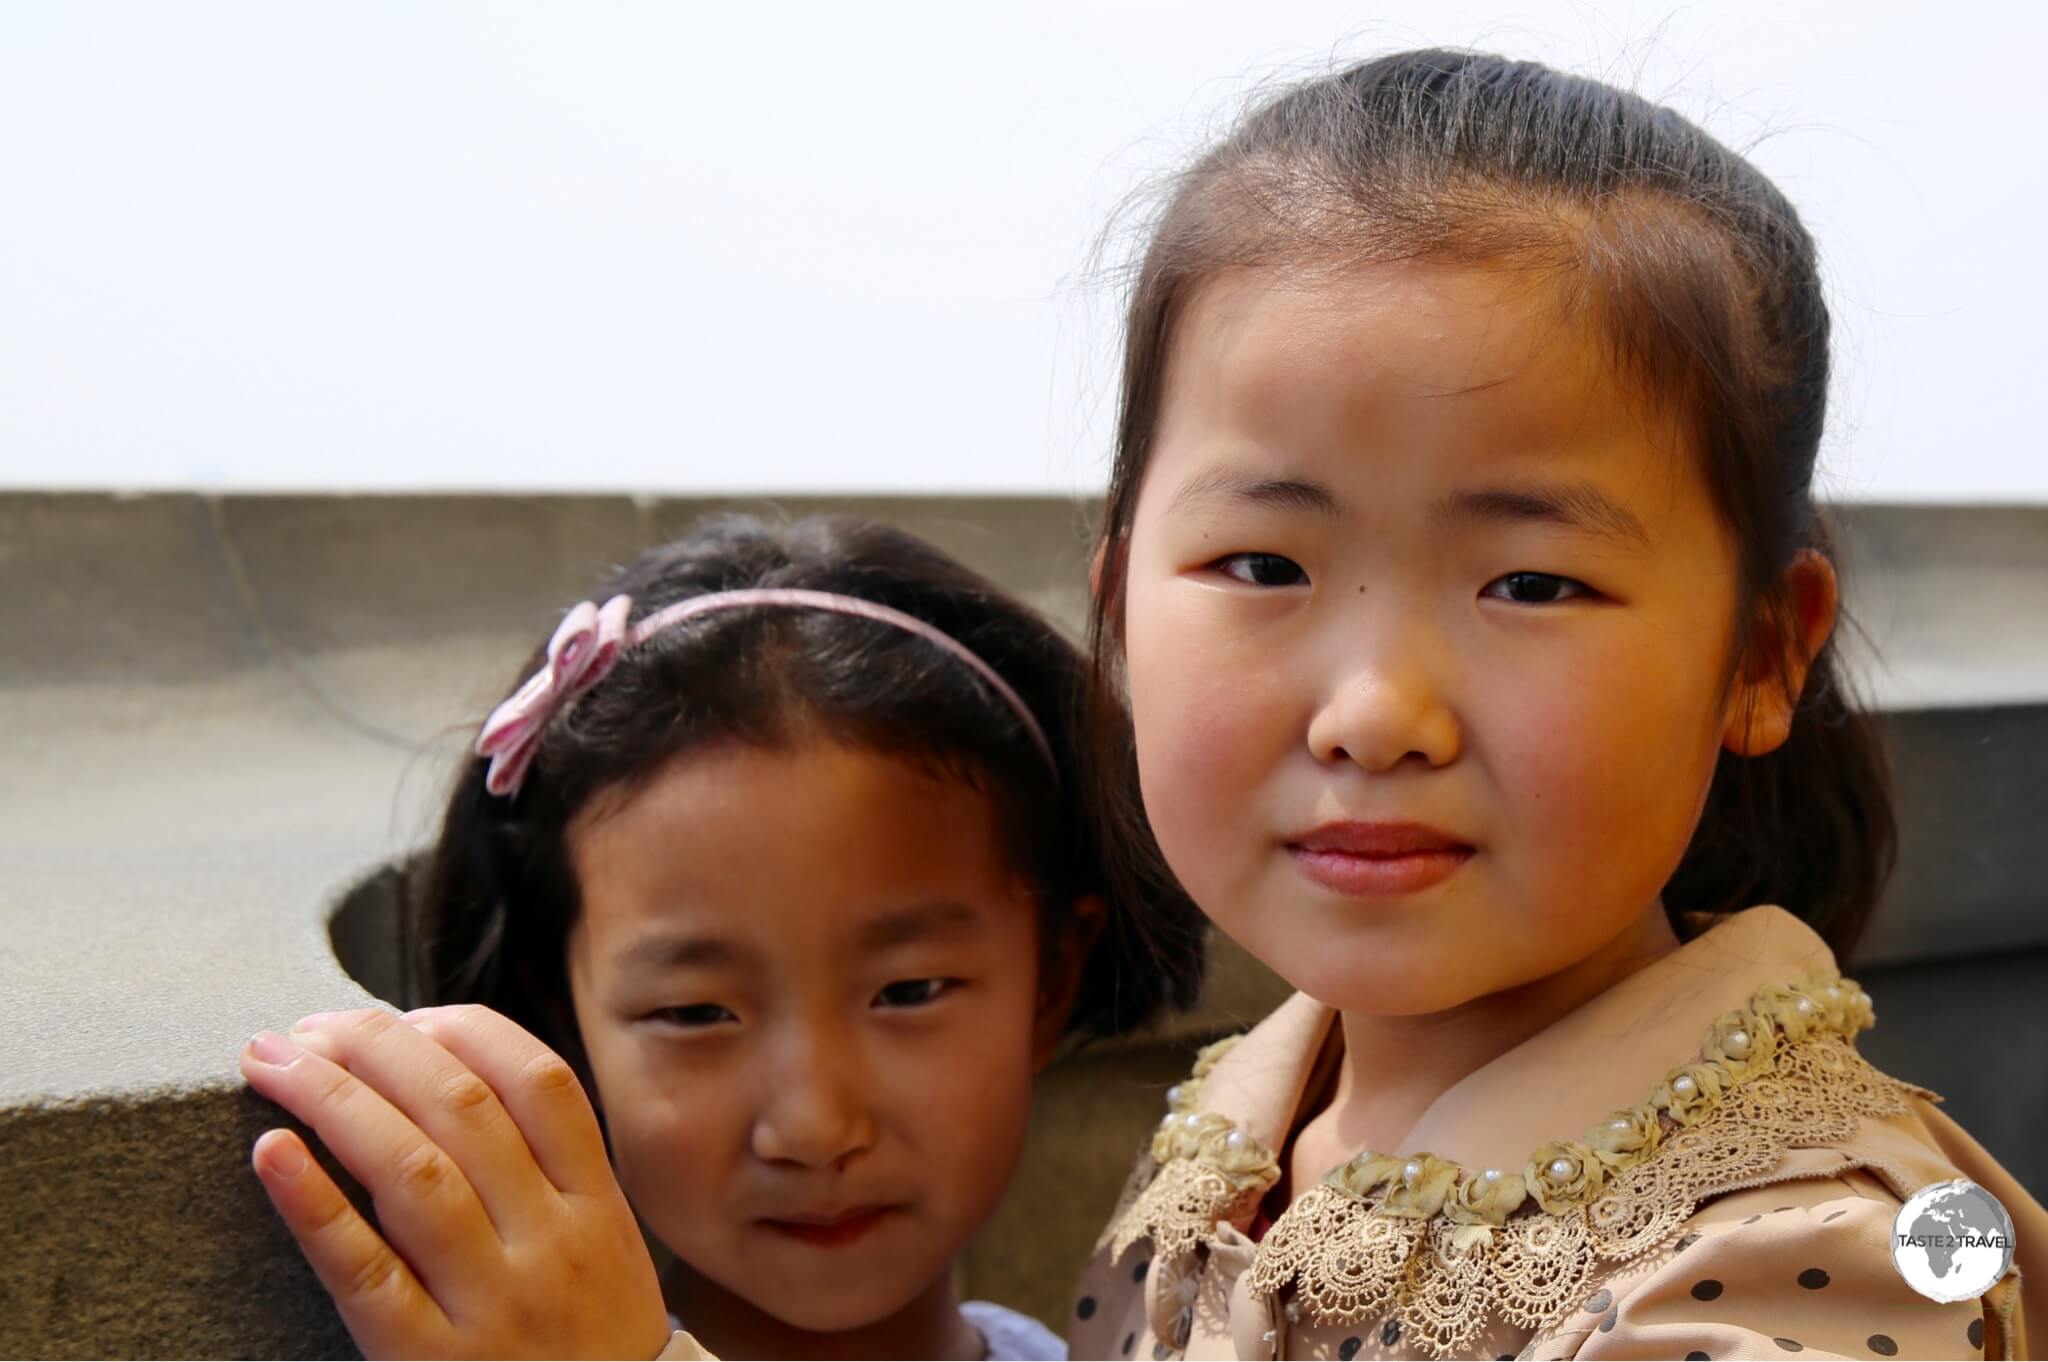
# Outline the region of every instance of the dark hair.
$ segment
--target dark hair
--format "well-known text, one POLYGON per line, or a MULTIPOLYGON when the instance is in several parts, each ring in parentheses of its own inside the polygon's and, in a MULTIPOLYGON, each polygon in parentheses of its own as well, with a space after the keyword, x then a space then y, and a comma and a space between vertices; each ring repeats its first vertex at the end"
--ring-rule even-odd
MULTIPOLYGON (((1384 56, 1287 89, 1268 99, 1171 181, 1130 284, 1116 453, 1100 539, 1104 571, 1091 622, 1097 696, 1121 695, 1122 552, 1157 428, 1173 330, 1204 280, 1231 266, 1325 268, 1405 260, 1501 265, 1555 281, 1564 314, 1588 321, 1650 394, 1683 419, 1739 558, 1738 645, 1728 676, 1775 674, 1790 693, 1789 658, 1755 640, 1795 638, 1783 574, 1802 549, 1832 557, 1830 538, 1811 491, 1829 380, 1829 327, 1813 242, 1790 203, 1753 165, 1671 110, 1589 79, 1488 55, 1429 49, 1384 56)), ((1832 638, 1807 670, 1788 742, 1759 758, 1721 752, 1701 822, 1664 892, 1670 914, 1729 911, 1775 901, 1808 920, 1846 961, 1894 864, 1896 828, 1877 726, 1846 696, 1832 638)), ((1108 837, 1143 846, 1131 795, 1108 837)), ((1107 747, 1101 760, 1126 770, 1129 752, 1107 747)))
MULTIPOLYGON (((566 833, 573 818, 600 795, 629 791, 684 754, 723 742, 775 748, 817 733, 911 762, 982 791, 995 807, 1007 854, 1038 890, 1043 942, 1055 946, 1075 898, 1107 886, 1082 766, 1087 702, 1086 658, 1042 617, 972 571, 909 534, 882 524, 821 515, 778 525, 747 516, 722 516, 639 558, 600 586, 593 599, 630 594, 633 620, 698 594, 745 588, 802 588, 864 598, 930 622, 979 656, 1018 693, 1047 736, 1058 769, 1051 769, 1020 719, 965 663, 908 631, 864 618, 807 609, 741 609, 709 613, 625 651, 603 681, 550 721, 517 796, 489 795, 482 758, 470 758, 458 775, 428 867, 413 964, 426 1002, 481 1002, 507 1014, 588 1072, 568 1001, 564 943, 580 904, 566 833)), ((1141 901, 1110 892, 1104 933, 1084 966, 1068 1034, 1111 1034, 1132 1028, 1166 1005, 1189 1006, 1201 978, 1199 915, 1180 895, 1141 901)), ((519 671, 523 679, 545 662, 544 646, 519 671)))

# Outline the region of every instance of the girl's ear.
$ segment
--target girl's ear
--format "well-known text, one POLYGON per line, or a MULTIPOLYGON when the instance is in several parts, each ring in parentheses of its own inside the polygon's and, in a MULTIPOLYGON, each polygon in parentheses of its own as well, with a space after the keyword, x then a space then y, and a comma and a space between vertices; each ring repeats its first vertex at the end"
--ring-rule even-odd
POLYGON ((1832 633, 1837 611, 1838 587, 1833 566, 1825 556, 1808 548, 1799 552, 1786 572, 1782 590, 1789 609, 1783 612, 1766 611, 1755 623, 1743 668, 1732 690, 1722 741, 1727 750, 1747 757, 1773 752, 1787 740, 1809 668, 1832 633))
POLYGON ((1088 894, 1074 900, 1057 947, 1049 954, 1041 981, 1033 1033, 1033 1072, 1042 1071, 1057 1051, 1076 1002, 1085 965, 1107 922, 1107 904, 1100 895, 1088 894))

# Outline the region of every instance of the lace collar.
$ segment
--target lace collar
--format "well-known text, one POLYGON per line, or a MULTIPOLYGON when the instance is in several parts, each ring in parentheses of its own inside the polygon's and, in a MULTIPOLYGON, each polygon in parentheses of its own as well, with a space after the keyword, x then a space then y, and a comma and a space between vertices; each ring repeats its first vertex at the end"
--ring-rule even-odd
MULTIPOLYGON (((1742 1004, 1692 1022, 1696 1050, 1649 1085, 1647 1093, 1572 1138, 1532 1140, 1525 1158, 1475 1168, 1427 1152, 1361 1153, 1296 1198, 1259 1243, 1247 1274, 1251 1292, 1332 1324, 1392 1315, 1424 1350, 1441 1357, 1464 1352, 1492 1316, 1535 1330, 1566 1314, 1585 1296, 1595 1263, 1623 1263, 1661 1247, 1707 1196, 1767 1180, 1788 1148, 1835 1144, 1850 1137, 1865 1117, 1903 1114, 1907 1088, 1866 1065, 1850 1041, 1874 1020, 1869 995, 1836 973, 1818 937, 1779 908, 1738 914, 1708 936, 1738 927, 1712 950, 1697 950, 1705 936, 1625 983, 1668 990, 1683 976, 1696 1003, 1726 998, 1729 980, 1802 959, 1819 967, 1755 987, 1742 1004), (1703 971, 1702 959, 1724 952, 1743 968, 1703 971)), ((1165 1262, 1180 1259, 1217 1235, 1219 1221, 1243 1229, 1280 1173, 1273 1151, 1292 1120, 1307 1066, 1327 1027, 1328 1012, 1297 998, 1271 1019, 1285 1056, 1246 1048, 1228 1040, 1203 1051, 1192 1077, 1169 1095, 1169 1110, 1100 1243, 1116 1260, 1141 1239, 1165 1262)), ((1555 1043, 1533 1045, 1475 1088, 1482 1091, 1522 1082, 1529 1062, 1551 1059, 1555 1043)), ((1170 1342, 1181 1330, 1178 1318, 1154 1318, 1155 1331, 1170 1342)), ((1588 1007, 1611 1014, 1628 1001, 1604 997, 1588 1007)), ((1152 1313, 1170 1317, 1174 1301, 1158 1300, 1152 1313)), ((1551 1040, 1569 1045, 1576 1035, 1567 1027, 1551 1040)))

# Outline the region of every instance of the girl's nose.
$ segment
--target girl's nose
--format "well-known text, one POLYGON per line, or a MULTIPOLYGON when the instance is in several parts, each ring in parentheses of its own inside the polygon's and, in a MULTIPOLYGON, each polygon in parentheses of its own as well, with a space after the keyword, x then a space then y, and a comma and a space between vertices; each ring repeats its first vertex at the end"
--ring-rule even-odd
POLYGON ((837 1167, 875 1143, 876 1129, 865 1083, 856 1058, 844 1046, 807 1040, 792 1045, 760 1075, 767 1091, 751 1131, 751 1150, 759 1159, 821 1169, 837 1167))
POLYGON ((1430 768, 1445 766, 1458 758, 1463 743, 1460 725, 1440 689, 1429 681, 1424 668, 1413 665, 1370 665, 1344 674, 1311 719, 1307 739, 1312 755, 1325 764, 1351 762, 1371 772, 1388 772, 1412 756, 1430 768))

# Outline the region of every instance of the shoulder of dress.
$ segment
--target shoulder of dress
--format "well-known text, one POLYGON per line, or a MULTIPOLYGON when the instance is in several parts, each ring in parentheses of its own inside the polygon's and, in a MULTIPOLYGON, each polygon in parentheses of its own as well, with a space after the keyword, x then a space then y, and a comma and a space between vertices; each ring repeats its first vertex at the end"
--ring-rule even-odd
POLYGON ((1106 1250, 1113 1265, 1137 1242, 1151 1240, 1158 1255, 1175 1256, 1189 1252, 1214 1231, 1218 1219, 1250 1214, 1249 1210, 1280 1175, 1271 1151, 1239 1129, 1228 1117, 1201 1109, 1204 1085, 1218 1065, 1250 1032, 1224 1038, 1201 1048, 1189 1076, 1167 1091, 1167 1113, 1138 1157, 1112 1216, 1096 1244, 1098 1253, 1106 1250))
POLYGON ((1181 1099, 1176 1109, 1190 1110, 1201 1102, 1204 1087, 1218 1071, 1228 1069, 1234 1078, 1247 1066, 1262 1070, 1273 1065, 1284 1066, 1304 1061, 1303 1046, 1319 1043, 1333 1013, 1325 1004, 1297 991, 1247 1029, 1221 1038, 1198 1049, 1190 1074, 1173 1090, 1181 1099))
POLYGON ((1223 1038, 1200 1048, 1188 1076, 1168 1090, 1166 1096, 1169 1113, 1184 1114, 1199 1108, 1203 1090, 1210 1076, 1222 1060, 1251 1033, 1241 1032, 1223 1038))

